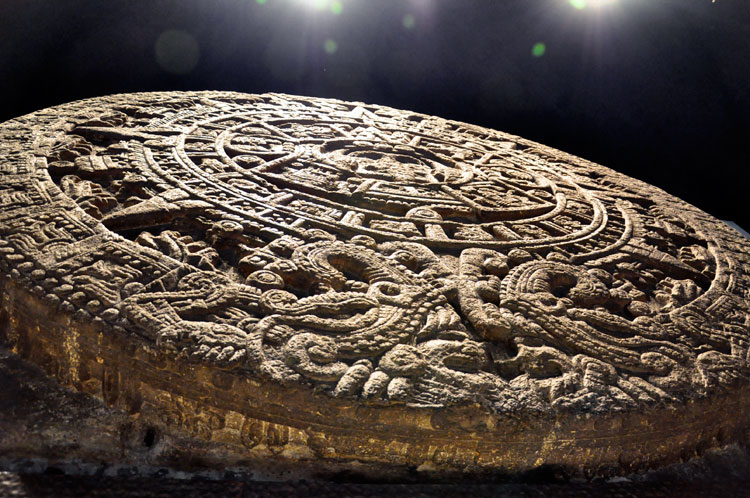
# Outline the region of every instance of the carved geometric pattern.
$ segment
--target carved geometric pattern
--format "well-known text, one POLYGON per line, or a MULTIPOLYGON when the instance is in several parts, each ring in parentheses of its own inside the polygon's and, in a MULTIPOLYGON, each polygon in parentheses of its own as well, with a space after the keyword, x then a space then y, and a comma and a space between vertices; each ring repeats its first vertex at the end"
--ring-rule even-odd
POLYGON ((131 339, 179 363, 194 364, 272 385, 295 385, 349 406, 405 407, 421 410, 477 405, 489 415, 613 413, 681 404, 745 387, 750 373, 750 244, 736 232, 692 206, 653 187, 603 167, 515 136, 466 124, 372 105, 280 95, 246 95, 222 92, 116 95, 69 104, 9 121, 0 127, 0 269, 52 308, 131 339))

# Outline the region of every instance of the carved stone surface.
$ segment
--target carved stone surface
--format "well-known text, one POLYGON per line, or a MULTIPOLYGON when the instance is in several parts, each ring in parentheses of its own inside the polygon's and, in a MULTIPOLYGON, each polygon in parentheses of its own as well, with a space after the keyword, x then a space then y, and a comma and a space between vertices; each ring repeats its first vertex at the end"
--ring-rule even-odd
POLYGON ((65 382, 155 425, 204 440, 226 443, 227 461, 245 463, 254 456, 295 460, 356 461, 416 466, 423 471, 518 471, 549 464, 624 470, 676 460, 699 447, 745 436, 748 423, 735 415, 750 404, 750 243, 733 230, 690 205, 638 180, 524 139, 475 126, 372 105, 279 95, 196 92, 121 95, 75 102, 0 124, 0 332, 17 352, 65 382))

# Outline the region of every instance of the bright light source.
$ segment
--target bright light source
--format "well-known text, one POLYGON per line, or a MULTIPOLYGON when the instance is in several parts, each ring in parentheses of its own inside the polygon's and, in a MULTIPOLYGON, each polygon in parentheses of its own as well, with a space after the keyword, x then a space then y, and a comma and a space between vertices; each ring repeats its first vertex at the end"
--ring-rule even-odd
MULTIPOLYGON (((298 4, 302 4, 305 8, 313 9, 321 12, 326 10, 335 15, 340 15, 343 11, 343 4, 341 0, 296 0, 298 4)), ((269 0, 263 0, 264 2, 269 0)))
POLYGON ((327 8, 330 0, 298 0, 302 3, 311 8, 314 8, 318 10, 323 10, 327 8))
POLYGON ((584 9, 588 7, 595 8, 600 8, 609 5, 613 4, 618 3, 619 0, 569 0, 570 5, 579 10, 584 9))

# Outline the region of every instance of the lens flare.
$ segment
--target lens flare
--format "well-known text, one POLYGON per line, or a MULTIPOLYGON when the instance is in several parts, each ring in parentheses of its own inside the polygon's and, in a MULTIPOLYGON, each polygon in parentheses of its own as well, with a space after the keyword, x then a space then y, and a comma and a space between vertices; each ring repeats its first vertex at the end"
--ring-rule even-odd
POLYGON ((324 49, 326 53, 330 54, 334 54, 338 49, 338 45, 336 41, 332 39, 327 39, 324 43, 324 49))
POLYGON ((546 51, 546 46, 543 42, 538 42, 533 45, 531 53, 532 52, 533 57, 540 57, 544 55, 546 51))

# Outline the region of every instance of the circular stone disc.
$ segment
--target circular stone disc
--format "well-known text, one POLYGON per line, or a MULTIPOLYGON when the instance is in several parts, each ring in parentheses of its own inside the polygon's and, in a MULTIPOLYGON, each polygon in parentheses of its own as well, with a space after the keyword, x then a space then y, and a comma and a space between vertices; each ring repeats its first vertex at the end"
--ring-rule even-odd
POLYGON ((456 122, 372 105, 281 95, 192 92, 118 95, 67 104, 6 122, 0 128, 0 330, 15 350, 69 385, 96 395, 163 430, 221 445, 225 463, 249 462, 257 458, 345 464, 352 461, 437 472, 518 472, 552 464, 576 470, 629 470, 671 462, 706 447, 741 437, 749 422, 736 415, 749 406, 749 244, 737 232, 675 197, 608 169, 515 136, 456 122))

